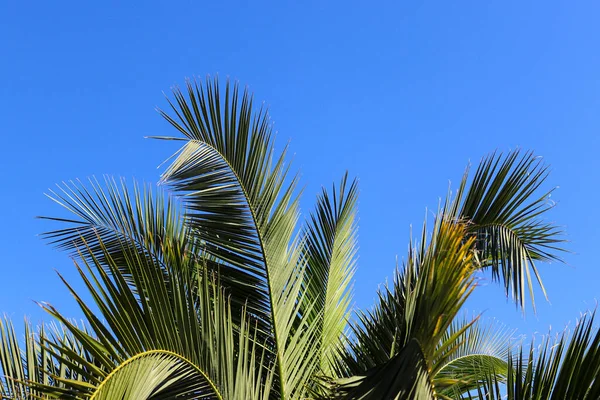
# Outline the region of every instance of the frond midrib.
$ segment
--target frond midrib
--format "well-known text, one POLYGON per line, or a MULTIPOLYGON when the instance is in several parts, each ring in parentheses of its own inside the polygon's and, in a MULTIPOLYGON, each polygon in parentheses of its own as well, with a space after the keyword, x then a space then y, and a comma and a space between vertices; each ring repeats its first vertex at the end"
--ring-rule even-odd
POLYGON ((453 364, 457 362, 466 358, 475 357, 482 357, 491 358, 495 360, 497 360, 503 363, 506 363, 506 361, 500 357, 496 355, 494 355, 483 353, 472 353, 474 354, 470 354, 464 355, 454 358, 446 363, 446 364, 439 369, 438 374, 440 373, 453 364))
POLYGON ((153 355, 166 355, 174 357, 184 362, 193 368, 208 382, 211 388, 219 400, 224 400, 216 385, 204 371, 198 366, 185 357, 169 350, 150 350, 135 355, 135 356, 129 358, 119 365, 107 375, 96 389, 90 399, 90 400, 94 400, 102 388, 109 382, 111 378, 128 365, 141 358, 153 355))
MULTIPOLYGON (((189 139, 190 142, 194 142, 206 146, 217 154, 221 160, 225 163, 237 182, 242 193, 251 215, 254 228, 257 235, 259 244, 264 261, 265 267, 265 272, 269 293, 268 299, 269 301, 273 333, 275 345, 277 348, 277 367, 280 379, 283 377, 283 371, 279 351, 279 343, 277 334, 277 330, 274 313, 274 306, 272 292, 271 282, 267 257, 264 244, 264 240, 258 226, 258 220, 255 211, 252 206, 246 189, 241 179, 233 167, 222 153, 208 142, 196 139, 189 139)), ((282 382, 280 385, 281 394, 281 398, 285 400, 285 386, 282 382)))

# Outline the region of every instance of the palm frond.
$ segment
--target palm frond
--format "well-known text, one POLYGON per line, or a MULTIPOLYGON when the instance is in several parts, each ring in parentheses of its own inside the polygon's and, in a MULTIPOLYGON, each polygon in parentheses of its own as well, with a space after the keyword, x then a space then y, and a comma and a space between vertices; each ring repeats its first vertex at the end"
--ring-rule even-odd
POLYGON ((0 323, 0 394, 3 399, 18 399, 61 398, 68 399, 72 398, 70 392, 62 382, 67 380, 81 385, 85 378, 77 367, 73 368, 68 362, 63 362, 66 353, 73 354, 82 359, 91 360, 85 350, 64 327, 52 323, 48 326, 42 325, 35 331, 29 322, 25 321, 24 341, 18 340, 12 322, 6 317, 0 323), (62 343, 63 350, 57 353, 43 345, 50 341, 62 343))
POLYGON ((288 166, 284 165, 285 149, 279 156, 275 156, 271 126, 266 112, 253 113, 251 96, 246 92, 240 95, 236 86, 226 85, 223 99, 216 78, 203 87, 196 82, 187 82, 186 95, 178 89, 173 90, 175 102, 171 104, 175 117, 161 114, 188 139, 162 179, 183 198, 186 209, 186 222, 195 237, 202 243, 207 254, 222 262, 220 271, 224 279, 229 279, 231 291, 245 294, 249 310, 261 324, 259 330, 269 342, 277 360, 277 375, 281 398, 293 398, 301 395, 305 383, 316 366, 315 347, 310 345, 315 329, 299 319, 300 311, 310 307, 308 296, 297 296, 301 291, 305 261, 302 254, 303 244, 298 242, 295 235, 298 218, 298 199, 295 194, 296 179, 287 180, 288 166))
POLYGON ((490 374, 484 385, 476 391, 462 397, 463 399, 482 398, 491 400, 502 399, 512 400, 523 399, 549 400, 556 399, 590 400, 600 398, 600 380, 597 379, 600 374, 600 330, 594 326, 595 318, 595 311, 584 315, 578 323, 571 335, 566 332, 556 339, 552 339, 549 334, 540 346, 535 346, 533 342, 528 348, 522 347, 508 358, 508 379, 503 385, 496 376, 490 374))
POLYGON ((197 371, 192 364, 182 359, 178 355, 162 351, 150 351, 132 357, 116 368, 95 390, 90 400, 135 399, 171 399, 175 398, 182 399, 209 399, 213 398, 223 400, 220 394, 208 379, 203 379, 202 371, 197 371))
MULTIPOLYGON (((86 259, 110 272, 110 268, 106 267, 108 256, 112 263, 118 265, 121 274, 128 284, 133 284, 133 272, 129 269, 137 265, 130 262, 133 254, 137 253, 136 259, 145 259, 147 263, 155 263, 160 266, 163 272, 163 279, 170 279, 167 273, 167 262, 171 268, 181 269, 180 273, 196 274, 198 268, 207 268, 210 274, 220 271, 222 262, 206 253, 202 242, 197 239, 183 223, 181 205, 159 189, 154 192, 149 185, 140 186, 135 180, 131 190, 122 178, 118 183, 113 179, 106 176, 103 186, 96 179, 90 179, 87 185, 79 181, 62 184, 56 191, 50 191, 48 197, 74 214, 76 219, 49 217, 40 218, 68 224, 68 227, 44 233, 42 237, 59 248, 69 251, 73 256, 86 259)), ((237 290, 229 292, 234 318, 239 318, 243 313, 249 293, 237 290)), ((226 287, 235 286, 237 282, 244 282, 248 285, 256 284, 256 279, 252 275, 239 272, 233 276, 229 274, 221 277, 221 284, 226 287)))
POLYGON ((357 245, 356 206, 358 193, 356 180, 347 187, 347 174, 343 177, 338 189, 334 185, 330 195, 324 188, 317 200, 316 210, 311 216, 311 220, 306 231, 306 248, 307 270, 305 277, 305 284, 309 299, 315 303, 310 314, 304 316, 309 325, 317 324, 320 328, 319 341, 316 345, 320 346, 320 373, 332 376, 340 350, 343 345, 342 338, 350 316, 349 310, 351 299, 350 284, 355 270, 357 245))
MULTIPOLYGON (((155 196, 149 186, 140 187, 135 181, 132 192, 122 178, 118 183, 110 177, 104 177, 104 187, 94 178, 86 185, 79 181, 72 181, 58 186, 56 190, 50 190, 48 197, 72 213, 76 219, 69 219, 53 217, 40 217, 44 219, 66 223, 68 227, 44 233, 42 237, 59 248, 69 251, 73 255, 88 258, 92 256, 103 257, 106 250, 112 259, 125 267, 124 257, 121 253, 124 243, 147 257, 163 263, 162 250, 164 246, 178 246, 182 255, 187 247, 192 245, 187 242, 190 238, 181 222, 180 216, 181 212, 180 207, 160 191, 155 196)), ((124 275, 128 277, 131 272, 123 270, 124 275)))
POLYGON ((508 373, 508 356, 511 346, 512 333, 497 323, 483 327, 479 318, 474 319, 466 318, 464 319, 455 319, 440 342, 437 352, 439 354, 435 359, 432 370, 434 385, 439 394, 453 398, 477 388, 491 375, 495 376, 500 383, 506 378, 508 373))
POLYGON ((418 399, 423 400, 435 400, 435 392, 431 384, 429 375, 422 351, 422 348, 416 339, 411 339, 397 354, 385 363, 369 370, 361 375, 335 381, 330 389, 332 393, 328 398, 334 399, 371 400, 381 399, 400 400, 418 399))
MULTIPOLYGON (((182 266, 169 262, 163 266, 144 257, 124 243, 121 253, 129 266, 131 281, 126 280, 118 263, 110 257, 109 250, 97 239, 104 254, 102 258, 81 258, 83 265, 75 264, 100 313, 96 315, 76 291, 66 283, 90 325, 91 333, 76 326, 51 305, 42 306, 63 325, 84 350, 86 357, 71 351, 63 340, 45 340, 42 346, 71 370, 77 371, 82 380, 58 379, 62 391, 73 397, 92 398, 97 391, 99 398, 110 398, 124 388, 128 379, 140 379, 141 374, 148 374, 148 380, 155 382, 157 386, 138 387, 149 392, 152 398, 172 398, 175 394, 184 398, 225 398, 224 393, 247 393, 258 398, 268 398, 272 376, 263 343, 257 340, 256 330, 245 316, 235 319, 224 294, 205 269, 196 269, 194 275, 188 274, 182 266), (163 279, 165 271, 169 279, 163 279)), ((55 393, 57 385, 36 385, 34 389, 48 394, 55 393)), ((165 248, 165 257, 170 257, 170 250, 165 248)), ((127 384, 135 386, 134 380, 127 384)))
POLYGON ((525 305, 526 289, 528 289, 534 307, 533 274, 545 296, 545 290, 535 261, 560 261, 559 252, 564 251, 563 246, 562 230, 552 223, 545 222, 542 218, 555 204, 549 199, 553 190, 537 193, 548 176, 548 167, 543 164, 540 158, 531 153, 521 154, 519 150, 508 153, 505 157, 494 153, 482 160, 468 186, 469 169, 465 172, 460 186, 453 200, 446 203, 445 214, 459 220, 469 222, 468 235, 476 237, 475 246, 477 250, 481 268, 491 269, 493 280, 503 281, 507 296, 511 295, 522 309, 525 305))
MULTIPOLYGON (((37 357, 36 346, 37 344, 34 337, 29 323, 25 322, 25 344, 26 350, 22 349, 19 343, 21 342, 17 337, 13 324, 8 318, 4 317, 4 320, 0 320, 0 367, 2 374, 0 381, 0 393, 2 398, 11 399, 16 399, 27 398, 31 395, 37 394, 26 385, 27 380, 49 379, 48 374, 38 377, 38 372, 36 367, 41 359, 37 357)), ((44 361, 44 356, 40 358, 44 361)))
POLYGON ((411 246, 408 259, 403 271, 398 271, 392 291, 388 287, 379 296, 379 302, 373 311, 359 314, 359 323, 352 327, 356 340, 350 343, 350 349, 344 360, 345 367, 351 374, 361 376, 367 371, 373 371, 390 362, 401 362, 396 360, 409 343, 417 343, 423 356, 422 362, 428 372, 428 378, 438 351, 438 346, 450 324, 468 296, 474 288, 473 275, 474 269, 471 250, 472 240, 464 241, 466 228, 462 225, 437 219, 431 240, 427 245, 423 244, 418 249, 411 246))

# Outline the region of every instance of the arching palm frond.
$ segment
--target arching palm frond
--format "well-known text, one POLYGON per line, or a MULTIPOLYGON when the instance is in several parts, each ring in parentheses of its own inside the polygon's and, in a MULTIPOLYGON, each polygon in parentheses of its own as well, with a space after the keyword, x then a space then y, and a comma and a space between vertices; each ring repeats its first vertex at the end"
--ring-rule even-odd
POLYGON ((350 306, 351 298, 350 285, 355 270, 357 246, 356 205, 358 195, 357 182, 353 182, 348 186, 346 173, 337 189, 334 184, 331 194, 324 189, 317 200, 316 211, 311 215, 311 219, 305 233, 307 272, 305 276, 305 287, 312 305, 312 312, 303 316, 309 325, 318 325, 320 333, 314 345, 319 346, 319 372, 327 376, 335 375, 336 364, 344 345, 343 338, 350 315, 350 306))
POLYGON ((512 332, 508 331, 497 323, 483 326, 479 318, 474 320, 466 318, 462 319, 455 319, 442 339, 438 347, 438 356, 435 360, 432 369, 433 381, 439 396, 445 398, 458 398, 462 394, 478 388, 485 382, 490 375, 495 376, 500 383, 506 379, 508 372, 508 357, 511 347, 512 332))
POLYGON ((147 259, 164 264, 162 249, 165 245, 171 248, 177 247, 182 256, 193 252, 193 243, 180 218, 181 211, 179 206, 159 190, 155 195, 149 186, 140 186, 135 182, 131 191, 123 179, 118 183, 113 179, 106 177, 104 187, 95 179, 90 179, 87 186, 80 181, 65 183, 56 190, 50 190, 48 197, 72 213, 76 219, 45 217, 40 218, 68 224, 67 227, 44 233, 42 237, 61 249, 65 249, 75 256, 81 256, 89 260, 93 257, 102 259, 106 253, 123 268, 121 272, 126 279, 130 280, 131 272, 125 269, 129 266, 124 260, 125 256, 122 252, 123 246, 134 249, 147 259))
MULTIPOLYGON (((137 266, 129 262, 133 254, 137 253, 136 258, 145 259, 147 263, 155 263, 161 267, 164 279, 170 279, 167 272, 167 263, 171 269, 179 269, 179 273, 195 274, 198 268, 207 268, 210 274, 220 271, 222 262, 206 253, 202 242, 191 233, 189 227, 183 224, 182 205, 160 189, 153 192, 149 185, 141 186, 134 181, 131 190, 123 179, 118 183, 113 179, 106 177, 103 186, 95 178, 86 185, 80 182, 72 182, 59 186, 59 190, 51 191, 49 197, 54 201, 73 213, 76 219, 49 217, 41 218, 67 224, 67 227, 45 233, 41 236, 59 248, 69 251, 73 256, 84 259, 103 268, 110 274, 112 270, 106 266, 108 256, 118 266, 123 277, 128 284, 133 284, 133 272, 130 268, 137 266)), ((241 318, 247 302, 248 292, 231 291, 229 293, 233 319, 241 318)), ((251 275, 242 273, 234 276, 226 275, 221 277, 221 282, 226 288, 235 284, 231 282, 243 281, 249 285, 256 284, 256 278, 251 275)))
POLYGON ((91 398, 93 400, 132 399, 174 399, 221 398, 219 392, 210 386, 210 381, 202 378, 202 373, 198 371, 186 360, 182 360, 176 355, 165 352, 154 351, 141 354, 129 359, 114 370, 95 390, 91 398), (206 394, 213 391, 212 396, 206 394))
POLYGON ((186 209, 186 222, 195 237, 202 242, 206 252, 222 262, 221 273, 233 292, 245 294, 249 310, 261 323, 259 331, 267 342, 276 358, 277 390, 284 399, 301 398, 308 380, 317 367, 317 347, 310 345, 314 342, 317 327, 297 318, 302 312, 310 308, 310 301, 302 288, 304 282, 305 264, 302 250, 304 246, 295 237, 298 218, 298 200, 295 195, 296 179, 287 180, 288 167, 284 165, 285 149, 279 156, 275 156, 270 120, 265 112, 253 113, 251 96, 246 92, 240 95, 236 86, 226 85, 223 98, 216 78, 203 87, 196 82, 188 82, 186 90, 187 97, 178 89, 174 89, 175 103, 171 103, 175 116, 162 115, 187 138, 184 145, 162 179, 177 193, 182 195, 186 209))
POLYGON ((468 235, 477 237, 475 244, 481 268, 491 269, 493 279, 503 281, 507 296, 511 295, 522 308, 525 306, 525 290, 528 289, 533 304, 533 274, 545 295, 545 290, 535 262, 560 260, 557 252, 563 251, 561 231, 556 225, 543 221, 542 216, 553 207, 553 203, 548 199, 553 190, 538 194, 538 190, 544 182, 548 174, 548 167, 544 166, 540 158, 531 153, 522 154, 517 149, 504 157, 494 153, 483 159, 478 167, 472 180, 468 186, 468 167, 454 199, 446 204, 445 214, 459 220, 468 222, 468 235))

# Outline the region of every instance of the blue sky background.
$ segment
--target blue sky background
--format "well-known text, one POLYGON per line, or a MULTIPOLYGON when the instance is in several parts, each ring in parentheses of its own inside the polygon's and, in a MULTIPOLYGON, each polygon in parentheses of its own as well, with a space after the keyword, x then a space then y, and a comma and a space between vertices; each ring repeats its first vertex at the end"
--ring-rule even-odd
POLYGON ((269 105, 281 147, 290 138, 295 167, 301 170, 305 187, 303 210, 307 215, 321 186, 339 179, 346 169, 360 178, 360 257, 355 286, 356 306, 370 307, 379 284, 392 275, 396 258, 406 255, 410 224, 420 228, 427 207, 436 208, 440 197, 446 194, 449 180, 457 184, 469 159, 475 163, 492 150, 533 149, 553 167, 546 187, 561 186, 552 197, 559 204, 549 217, 567 230, 571 253, 565 256, 566 263, 539 266, 552 302, 546 303, 538 292, 538 314, 517 312, 498 285, 484 282, 467 306, 526 334, 560 330, 582 312, 595 306, 600 280, 596 252, 600 237, 598 228, 600 93, 600 5, 596 2, 369 2, 306 2, 302 4, 180 1, 149 2, 40 2, 7 0, 0 3, 0 102, 1 128, 0 163, 3 172, 0 201, 0 264, 1 272, 0 309, 16 320, 27 314, 36 322, 47 318, 31 300, 48 301, 72 316, 79 315, 53 269, 76 281, 74 269, 67 255, 45 245, 36 235, 57 226, 34 219, 36 215, 61 215, 61 210, 42 195, 58 181, 107 174, 156 183, 160 171, 156 167, 175 149, 171 144, 142 138, 148 135, 171 135, 175 132, 155 113, 154 106, 167 106, 161 93, 190 76, 212 74, 239 80, 269 105))

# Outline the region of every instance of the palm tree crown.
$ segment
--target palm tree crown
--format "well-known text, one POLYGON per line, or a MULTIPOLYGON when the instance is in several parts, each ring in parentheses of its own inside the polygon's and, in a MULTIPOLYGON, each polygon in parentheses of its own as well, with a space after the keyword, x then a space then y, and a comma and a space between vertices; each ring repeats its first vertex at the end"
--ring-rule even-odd
POLYGON ((87 304, 77 290, 63 279, 86 319, 83 325, 75 323, 50 304, 41 305, 57 322, 34 329, 26 323, 24 343, 20 341, 9 319, 0 323, 0 392, 4 398, 125 399, 494 399, 506 395, 510 399, 600 399, 600 334, 593 326, 593 314, 583 318, 573 333, 545 343, 539 351, 510 345, 510 333, 472 318, 459 318, 460 310, 477 285, 477 274, 489 272, 522 309, 536 284, 545 292, 537 262, 559 259, 562 243, 560 229, 542 219, 551 207, 547 192, 539 192, 549 170, 531 153, 492 154, 482 160, 471 179, 467 170, 455 195, 449 195, 432 222, 425 224, 417 242, 411 243, 404 263, 396 271, 393 283, 382 289, 372 310, 352 311, 352 284, 357 252, 357 182, 344 175, 339 183, 318 195, 315 209, 304 222, 299 213, 298 175, 291 174, 285 150, 277 153, 267 110, 254 108, 252 95, 229 83, 221 87, 215 78, 204 85, 189 80, 184 90, 174 89, 169 112, 159 112, 181 135, 161 139, 182 141, 182 146, 163 175, 160 190, 108 178, 102 184, 95 180, 66 183, 48 195, 74 215, 71 219, 47 218, 63 225, 43 236, 51 243, 70 252, 93 305, 87 304))

